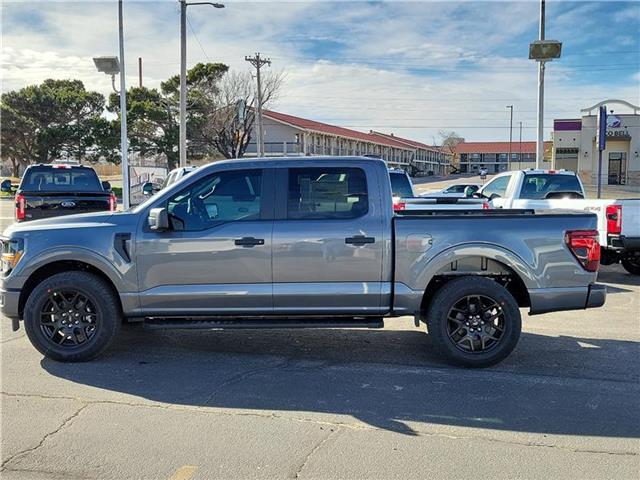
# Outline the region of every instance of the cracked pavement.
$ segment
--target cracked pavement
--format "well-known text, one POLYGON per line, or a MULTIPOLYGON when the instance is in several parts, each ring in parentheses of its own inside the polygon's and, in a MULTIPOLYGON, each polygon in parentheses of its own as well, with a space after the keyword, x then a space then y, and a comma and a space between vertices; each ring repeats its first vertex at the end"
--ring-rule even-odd
POLYGON ((524 331, 517 349, 504 363, 486 370, 455 369, 442 363, 432 352, 428 336, 408 318, 388 320, 384 330, 146 331, 128 325, 115 346, 97 361, 83 364, 63 364, 44 359, 29 343, 22 330, 12 333, 7 318, 1 321, 1 479, 133 479, 360 478, 399 479, 432 477, 493 478, 637 478, 640 467, 640 342, 640 280, 615 266, 603 267, 600 280, 611 286, 605 309, 548 314, 524 319, 524 331))

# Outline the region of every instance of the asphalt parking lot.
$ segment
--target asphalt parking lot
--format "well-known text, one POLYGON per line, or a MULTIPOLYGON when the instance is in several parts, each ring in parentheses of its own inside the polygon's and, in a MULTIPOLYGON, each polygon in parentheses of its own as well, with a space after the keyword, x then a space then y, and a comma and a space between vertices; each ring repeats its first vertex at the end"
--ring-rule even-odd
MULTIPOLYGON (((384 330, 151 331, 125 327, 116 346, 96 362, 63 365, 43 358, 28 342, 23 329, 13 333, 6 318, 1 323, 1 477, 9 479, 52 479, 99 478, 129 479, 282 478, 564 478, 637 478, 640 467, 640 277, 631 276, 618 266, 602 267, 599 280, 610 287, 606 306, 602 309, 558 313, 529 317, 523 310, 524 331, 516 351, 499 366, 483 370, 456 369, 443 364, 431 350, 429 337, 408 318, 387 321, 384 330)), ((3 228, 12 222, 12 201, 0 201, 0 224, 3 228)))

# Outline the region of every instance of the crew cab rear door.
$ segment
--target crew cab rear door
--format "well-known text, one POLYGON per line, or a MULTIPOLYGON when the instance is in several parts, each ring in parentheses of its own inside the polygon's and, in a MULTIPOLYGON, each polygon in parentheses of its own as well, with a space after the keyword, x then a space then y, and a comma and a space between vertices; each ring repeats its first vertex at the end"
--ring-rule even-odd
POLYGON ((379 199, 380 190, 374 172, 361 166, 327 162, 325 166, 292 165, 288 168, 278 168, 276 176, 276 217, 274 221, 273 252, 274 312, 294 314, 326 313, 352 315, 378 313, 381 309, 383 250, 383 219, 379 199))

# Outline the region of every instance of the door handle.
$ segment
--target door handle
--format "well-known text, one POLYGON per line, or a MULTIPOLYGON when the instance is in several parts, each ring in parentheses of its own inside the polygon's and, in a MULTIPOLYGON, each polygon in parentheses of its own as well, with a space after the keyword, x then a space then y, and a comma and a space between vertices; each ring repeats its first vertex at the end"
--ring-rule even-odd
POLYGON ((264 245, 265 241, 264 239, 259 239, 252 237, 243 237, 239 239, 237 239, 233 242, 236 246, 251 247, 259 245, 264 245))
POLYGON ((359 236, 349 237, 345 238, 345 244, 359 245, 370 244, 375 243, 375 238, 373 237, 368 237, 361 235, 357 235, 359 236))

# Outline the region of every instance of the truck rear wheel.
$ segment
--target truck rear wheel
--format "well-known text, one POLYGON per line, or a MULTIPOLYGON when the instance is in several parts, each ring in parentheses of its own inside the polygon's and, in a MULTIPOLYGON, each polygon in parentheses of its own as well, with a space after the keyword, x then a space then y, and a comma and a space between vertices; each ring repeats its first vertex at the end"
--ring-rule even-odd
POLYGON ((634 275, 640 275, 640 257, 635 257, 633 258, 626 258, 621 260, 621 263, 624 269, 628 272, 634 275))
POLYGON ((121 322, 121 312, 118 299, 108 284, 97 276, 86 272, 70 271, 54 275, 40 283, 30 294, 24 307, 24 319, 26 332, 32 344, 44 355, 54 360, 67 362, 86 361, 94 358, 101 354, 112 342, 119 330, 121 322))
POLYGON ((430 336, 437 351, 449 362, 468 367, 487 367, 500 362, 512 352, 519 340, 521 329, 521 316, 517 303, 509 291, 491 279, 480 277, 466 277, 447 282, 435 295, 427 312, 427 322, 430 336))

